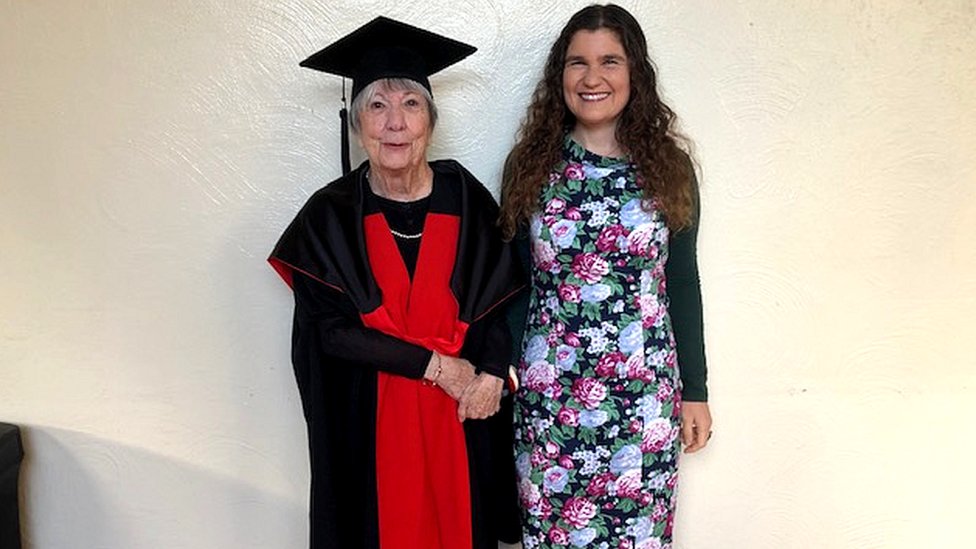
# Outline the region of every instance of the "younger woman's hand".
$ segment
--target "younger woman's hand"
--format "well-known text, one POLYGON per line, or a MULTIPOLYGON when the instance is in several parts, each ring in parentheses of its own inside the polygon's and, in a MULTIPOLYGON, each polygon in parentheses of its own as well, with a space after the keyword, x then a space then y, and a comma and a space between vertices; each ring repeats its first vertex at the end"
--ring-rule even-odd
POLYGON ((697 452, 706 446, 711 435, 712 420, 707 402, 683 401, 681 413, 682 420, 681 429, 681 441, 685 447, 684 452, 689 453, 697 452))

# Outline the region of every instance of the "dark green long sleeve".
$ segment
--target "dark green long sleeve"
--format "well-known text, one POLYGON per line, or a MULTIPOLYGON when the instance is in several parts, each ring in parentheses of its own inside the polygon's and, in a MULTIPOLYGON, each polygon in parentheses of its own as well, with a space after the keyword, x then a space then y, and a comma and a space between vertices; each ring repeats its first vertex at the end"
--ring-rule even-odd
POLYGON ((672 233, 669 246, 669 256, 665 269, 670 316, 677 346, 678 364, 683 387, 682 394, 683 401, 708 401, 707 383, 707 371, 704 346, 702 302, 697 257, 697 239, 699 215, 700 211, 696 185, 694 225, 676 233, 672 233))

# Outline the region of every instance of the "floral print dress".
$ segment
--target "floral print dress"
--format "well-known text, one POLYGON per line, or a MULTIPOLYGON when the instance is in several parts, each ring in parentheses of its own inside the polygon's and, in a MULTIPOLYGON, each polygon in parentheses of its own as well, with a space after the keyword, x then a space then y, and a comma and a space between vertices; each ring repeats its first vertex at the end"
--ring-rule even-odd
POLYGON ((627 159, 603 157, 587 151, 567 136, 562 160, 554 169, 540 196, 540 211, 531 220, 532 285, 519 374, 523 386, 516 395, 516 461, 523 518, 525 549, 566 546, 605 549, 670 549, 679 447, 680 385, 673 332, 669 316, 665 277, 669 232, 657 207, 644 208, 635 168, 627 159))

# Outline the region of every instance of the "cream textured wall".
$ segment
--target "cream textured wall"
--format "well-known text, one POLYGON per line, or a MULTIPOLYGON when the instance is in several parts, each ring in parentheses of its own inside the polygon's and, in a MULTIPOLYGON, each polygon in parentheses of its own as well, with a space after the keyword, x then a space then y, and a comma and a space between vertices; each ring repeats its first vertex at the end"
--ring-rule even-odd
MULTIPOLYGON (((0 419, 25 426, 28 456, 23 473, 23 529, 29 549, 301 548, 306 540, 307 463, 303 426, 288 357, 290 294, 263 261, 280 232, 309 194, 338 173, 338 80, 297 68, 302 57, 381 12, 464 39, 480 47, 478 54, 433 79, 443 117, 431 155, 457 157, 493 188, 549 43, 581 1, 147 1, 49 2, 0 0, 0 419)), ((971 548, 976 364, 976 185, 976 3, 970 0, 825 2, 733 0, 626 2, 646 28, 666 96, 696 143, 705 182, 701 253, 716 436, 709 450, 683 463, 677 549, 971 548)))

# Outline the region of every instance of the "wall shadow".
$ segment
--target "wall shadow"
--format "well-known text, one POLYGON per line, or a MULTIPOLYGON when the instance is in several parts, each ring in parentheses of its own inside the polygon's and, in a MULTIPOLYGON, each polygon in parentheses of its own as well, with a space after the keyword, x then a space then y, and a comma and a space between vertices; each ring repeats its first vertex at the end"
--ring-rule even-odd
POLYGON ((208 470, 170 457, 85 433, 49 427, 28 425, 22 427, 25 451, 21 480, 23 549, 155 549, 208 549, 231 547, 244 549, 301 548, 307 546, 307 512, 303 495, 271 493, 221 472, 208 470))

